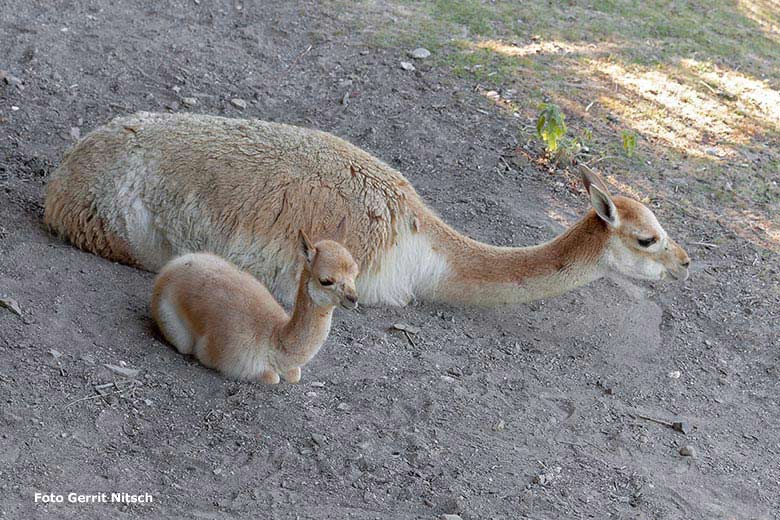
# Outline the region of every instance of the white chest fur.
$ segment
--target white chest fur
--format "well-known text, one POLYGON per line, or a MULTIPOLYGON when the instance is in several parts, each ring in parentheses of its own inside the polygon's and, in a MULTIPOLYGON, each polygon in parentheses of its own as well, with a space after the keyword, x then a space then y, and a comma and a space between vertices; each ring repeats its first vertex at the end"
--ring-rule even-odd
POLYGON ((424 297, 433 293, 450 269, 444 256, 434 250, 428 237, 422 233, 417 233, 407 230, 400 234, 395 244, 383 255, 377 258, 376 266, 372 271, 361 275, 357 281, 357 287, 361 303, 372 304, 405 305, 419 297, 424 297))

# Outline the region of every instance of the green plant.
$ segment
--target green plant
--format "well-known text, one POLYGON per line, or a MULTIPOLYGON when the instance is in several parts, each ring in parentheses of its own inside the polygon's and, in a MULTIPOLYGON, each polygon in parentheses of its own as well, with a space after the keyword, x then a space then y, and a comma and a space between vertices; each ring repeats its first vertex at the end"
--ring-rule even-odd
POLYGON ((573 164, 576 158, 582 154, 584 149, 584 146, 579 137, 572 138, 564 137, 560 142, 557 150, 552 157, 554 163, 566 166, 573 164))
POLYGON ((625 130, 621 132, 622 142, 623 149, 628 157, 632 157, 634 153, 636 146, 636 133, 632 131, 625 130))
POLYGON ((584 145, 586 145, 590 146, 591 143, 593 139, 593 133, 591 129, 589 128, 585 128, 582 132, 582 134, 580 140, 584 145))
POLYGON ((567 131, 564 114, 560 110, 558 106, 552 103, 542 103, 540 106, 540 113, 537 119, 536 128, 538 137, 545 143, 546 149, 549 153, 555 153, 558 149, 561 142, 567 131))

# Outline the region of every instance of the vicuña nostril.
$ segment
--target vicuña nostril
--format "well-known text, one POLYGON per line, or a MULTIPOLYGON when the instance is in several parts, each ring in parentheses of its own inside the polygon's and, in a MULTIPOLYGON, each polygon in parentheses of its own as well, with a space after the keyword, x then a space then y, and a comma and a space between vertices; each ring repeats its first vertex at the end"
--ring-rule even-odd
POLYGON ((681 266, 685 268, 688 268, 690 266, 691 262, 690 260, 686 260, 686 261, 681 263, 681 266))
POLYGON ((345 295, 346 299, 351 303, 356 303, 358 299, 359 298, 355 295, 345 295))

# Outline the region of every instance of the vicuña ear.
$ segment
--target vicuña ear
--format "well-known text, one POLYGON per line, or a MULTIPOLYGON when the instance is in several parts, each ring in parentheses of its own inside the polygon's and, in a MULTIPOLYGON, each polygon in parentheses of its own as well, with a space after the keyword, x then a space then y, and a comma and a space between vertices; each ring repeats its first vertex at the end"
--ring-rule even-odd
POLYGON ((346 216, 342 218, 335 231, 333 240, 343 244, 344 240, 346 236, 347 229, 346 216))
POLYGON ((579 167, 579 171, 585 188, 588 193, 590 193, 590 188, 594 185, 600 188, 605 195, 609 196, 610 194, 606 184, 603 180, 600 175, 586 165, 582 164, 579 167))
POLYGON ((591 185, 589 191, 591 204, 600 218, 612 227, 616 228, 619 224, 619 217, 617 209, 614 203, 609 195, 596 185, 591 185))
POLYGON ((585 165, 580 165, 580 173, 585 187, 589 195, 592 205, 599 217, 612 227, 617 227, 619 224, 619 217, 616 206, 612 200, 606 185, 602 178, 595 172, 585 165))
POLYGON ((301 252, 307 264, 311 265, 314 259, 316 252, 316 250, 309 240, 304 231, 301 228, 298 235, 301 252))

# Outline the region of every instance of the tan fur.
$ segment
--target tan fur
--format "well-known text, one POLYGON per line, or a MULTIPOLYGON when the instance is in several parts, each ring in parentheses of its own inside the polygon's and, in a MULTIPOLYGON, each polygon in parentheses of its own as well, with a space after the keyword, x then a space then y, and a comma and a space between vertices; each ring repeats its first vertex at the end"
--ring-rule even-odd
POLYGON ((206 253, 190 254, 174 259, 162 269, 155 282, 151 301, 152 316, 166 339, 184 354, 193 354, 204 365, 235 379, 259 380, 269 384, 278 383, 280 375, 293 384, 300 379, 300 368, 316 354, 329 333, 332 313, 336 304, 353 308, 357 300, 354 284, 358 268, 348 251, 336 242, 327 239, 312 246, 302 234, 301 243, 306 253, 292 316, 288 315, 262 284, 253 277, 220 257, 206 253), (321 281, 334 282, 326 286, 321 281))
POLYGON ((613 204, 619 213, 619 226, 610 226, 594 211, 554 241, 530 248, 501 248, 478 243, 453 230, 430 210, 403 176, 382 161, 331 134, 281 124, 189 114, 139 114, 115 120, 89 134, 68 153, 46 189, 46 223, 80 247, 101 255, 156 271, 173 256, 195 251, 212 251, 246 269, 265 283, 276 296, 290 303, 294 297, 297 229, 317 237, 345 214, 350 232, 343 242, 361 268, 358 284, 364 302, 403 305, 416 298, 480 304, 523 302, 564 292, 616 270, 638 278, 658 279, 671 272, 676 277, 687 256, 665 233, 647 208, 630 199, 609 197, 604 182, 591 172, 584 179, 593 203, 613 204), (649 253, 630 243, 640 231, 658 234, 674 254, 649 253))
POLYGON ((88 206, 76 206, 82 199, 72 196, 62 184, 59 179, 55 179, 48 186, 48 192, 56 195, 51 197, 51 203, 45 206, 44 221, 50 225, 54 222, 59 222, 63 229, 72 230, 68 235, 72 242, 79 247, 93 252, 110 260, 138 267, 143 267, 134 259, 130 245, 123 239, 117 236, 108 229, 102 219, 88 206))

